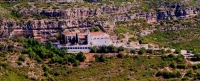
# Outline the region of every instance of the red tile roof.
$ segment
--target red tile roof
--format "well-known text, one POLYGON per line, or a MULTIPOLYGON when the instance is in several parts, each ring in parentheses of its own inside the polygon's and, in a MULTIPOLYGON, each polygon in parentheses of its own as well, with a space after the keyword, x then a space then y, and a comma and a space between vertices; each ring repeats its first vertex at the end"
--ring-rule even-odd
POLYGON ((105 34, 102 32, 92 32, 91 31, 90 36, 103 35, 105 34))

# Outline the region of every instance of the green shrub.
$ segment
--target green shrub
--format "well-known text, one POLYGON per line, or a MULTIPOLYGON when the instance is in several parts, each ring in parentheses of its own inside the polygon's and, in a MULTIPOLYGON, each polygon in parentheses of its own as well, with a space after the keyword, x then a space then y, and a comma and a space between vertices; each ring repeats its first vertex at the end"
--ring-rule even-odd
POLYGON ((81 62, 85 61, 86 57, 84 56, 83 52, 79 52, 76 57, 76 59, 80 61, 81 62))
POLYGON ((200 64, 197 64, 193 66, 193 70, 194 68, 195 70, 200 68, 200 64))
POLYGON ((156 73, 156 77, 162 76, 162 77, 167 79, 172 78, 180 78, 181 76, 180 72, 170 72, 164 71, 162 72, 160 71, 156 73))
POLYGON ((80 65, 80 61, 79 60, 75 60, 74 64, 72 65, 75 67, 79 65, 80 65))
POLYGON ((44 73, 44 77, 45 75, 47 78, 48 74, 48 71, 45 71, 44 73))
POLYGON ((185 64, 178 64, 177 67, 179 69, 186 69, 187 65, 185 64))
POLYGON ((138 53, 139 54, 141 55, 145 53, 146 51, 146 49, 145 48, 141 48, 138 53))
POLYGON ((101 54, 99 58, 98 57, 97 61, 104 62, 107 60, 106 56, 103 54, 101 54))
POLYGON ((18 60, 23 61, 25 61, 26 57, 24 55, 20 55, 18 59, 18 60))

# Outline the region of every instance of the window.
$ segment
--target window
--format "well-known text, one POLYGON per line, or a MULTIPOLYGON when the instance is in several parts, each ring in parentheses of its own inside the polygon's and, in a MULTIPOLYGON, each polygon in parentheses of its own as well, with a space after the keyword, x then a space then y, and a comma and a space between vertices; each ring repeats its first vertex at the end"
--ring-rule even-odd
POLYGON ((87 47, 84 47, 84 49, 87 49, 87 47))
POLYGON ((77 47, 74 48, 77 49, 77 47))

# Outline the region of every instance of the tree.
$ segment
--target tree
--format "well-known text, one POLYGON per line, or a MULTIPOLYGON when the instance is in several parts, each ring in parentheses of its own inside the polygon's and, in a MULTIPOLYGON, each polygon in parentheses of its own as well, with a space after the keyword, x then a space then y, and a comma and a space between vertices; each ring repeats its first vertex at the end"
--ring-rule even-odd
POLYGON ((184 60, 184 56, 181 54, 180 53, 177 57, 176 61, 179 62, 183 62, 184 60))
POLYGON ((76 57, 76 56, 77 55, 74 54, 70 55, 70 57, 68 59, 69 62, 74 63, 75 63, 76 57))
POLYGON ((124 47, 120 46, 118 49, 118 54, 120 51, 124 51, 124 47))
POLYGON ((92 32, 96 32, 100 31, 100 28, 96 26, 92 26, 90 30, 92 32))
POLYGON ((67 47, 61 47, 61 51, 67 52, 65 51, 67 51, 67 47))
POLYGON ((149 48, 146 52, 150 54, 153 54, 154 50, 150 49, 149 48))
POLYGON ((80 61, 79 60, 75 60, 74 64, 72 65, 75 66, 75 67, 79 65, 80 65, 80 61))
POLYGON ((31 51, 29 54, 29 57, 32 59, 36 58, 36 56, 35 52, 31 51))
POLYGON ((97 53, 97 48, 98 50, 97 46, 94 46, 92 47, 90 52, 95 53, 97 53))
POLYGON ((108 53, 108 49, 107 46, 104 45, 100 47, 102 48, 100 49, 101 51, 99 52, 104 53, 108 53))
POLYGON ((26 57, 24 55, 20 55, 22 56, 19 56, 18 60, 22 61, 26 61, 25 60, 26 57))
POLYGON ((109 52, 114 53, 118 52, 117 51, 117 48, 115 46, 111 45, 109 47, 108 45, 109 52))
POLYGON ((79 52, 76 57, 76 59, 80 61, 81 62, 85 61, 86 57, 84 56, 83 52, 79 52))
POLYGON ((181 50, 180 49, 176 49, 175 52, 176 54, 180 54, 181 50))
POLYGON ((138 53, 139 54, 143 54, 147 51, 146 50, 145 48, 141 48, 138 53))
POLYGON ((63 58, 62 58, 59 56, 54 56, 53 58, 52 56, 51 62, 54 63, 62 63, 63 62, 63 58))
POLYGON ((71 41, 71 42, 73 46, 76 42, 76 38, 74 36, 71 41))
POLYGON ((106 56, 104 54, 100 54, 102 55, 98 58, 98 61, 103 62, 107 61, 106 60, 106 56))
POLYGON ((124 51, 120 51, 117 56, 119 58, 121 58, 125 56, 126 54, 126 52, 124 51))
POLYGON ((78 38, 78 34, 76 32, 76 40, 75 38, 76 42, 77 44, 79 40, 78 38))
POLYGON ((137 52, 135 51, 137 50, 133 49, 132 48, 131 53, 135 54, 137 52))
POLYGON ((169 49, 165 52, 167 53, 171 53, 172 52, 171 49, 169 49))
POLYGON ((185 75, 185 76, 192 77, 194 76, 194 72, 193 69, 190 69, 185 75))
POLYGON ((177 65, 176 62, 173 61, 170 65, 171 68, 176 68, 177 65))
POLYGON ((48 65, 45 64, 43 65, 42 66, 43 71, 49 71, 49 69, 50 69, 48 65))
POLYGON ((194 54, 194 57, 196 57, 196 60, 199 61, 200 61, 200 54, 194 54))
POLYGON ((45 45, 45 46, 47 49, 51 49, 53 47, 52 43, 48 41, 45 45))

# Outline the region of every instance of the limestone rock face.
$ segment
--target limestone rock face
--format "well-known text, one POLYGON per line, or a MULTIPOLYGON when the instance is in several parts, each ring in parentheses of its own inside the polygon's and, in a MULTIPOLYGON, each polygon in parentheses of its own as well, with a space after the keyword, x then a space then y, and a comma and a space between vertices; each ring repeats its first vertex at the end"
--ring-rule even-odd
MULTIPOLYGON (((147 22, 151 23, 152 22, 156 22, 162 20, 170 20, 180 18, 186 18, 194 16, 198 14, 200 10, 200 8, 198 7, 187 7, 183 4, 179 3, 174 3, 176 4, 164 4, 157 10, 148 12, 136 11, 136 5, 123 5, 119 6, 109 5, 104 5, 100 4, 100 7, 91 7, 93 8, 85 7, 76 8, 60 9, 35 9, 37 8, 31 9, 24 9, 18 12, 21 13, 19 14, 30 16, 35 16, 39 15, 44 17, 44 19, 31 19, 23 22, 7 21, 0 22, 0 28, 5 31, 7 31, 1 36, 4 37, 9 36, 11 31, 12 32, 15 28, 15 30, 41 30, 46 29, 44 30, 63 29, 73 27, 79 27, 98 26, 104 27, 106 25, 111 25, 105 23, 114 23, 118 21, 128 21, 133 19, 140 18, 147 20, 147 22)), ((87 0, 90 2, 96 2, 99 0, 87 0)), ((179 30, 175 28, 169 28, 171 29, 166 29, 169 30, 179 30)), ((69 0, 60 0, 60 2, 71 1, 69 0)), ((78 1, 82 1, 84 0, 80 0, 78 1)))
POLYGON ((117 6, 107 5, 109 6, 103 5, 102 7, 98 8, 73 8, 65 10, 44 10, 37 9, 27 10, 23 10, 19 12, 23 15, 34 15, 36 14, 48 17, 60 17, 64 19, 76 19, 99 16, 110 15, 111 13, 115 15, 113 16, 116 21, 130 20, 136 18, 142 18, 147 20, 148 21, 157 20, 155 21, 163 20, 167 20, 179 18, 186 18, 192 16, 197 15, 200 9, 196 7, 196 8, 185 7, 185 5, 177 3, 178 4, 168 4, 162 5, 167 9, 160 9, 159 11, 151 12, 136 12, 132 13, 128 11, 134 10, 134 6, 130 5, 126 6, 117 6))

